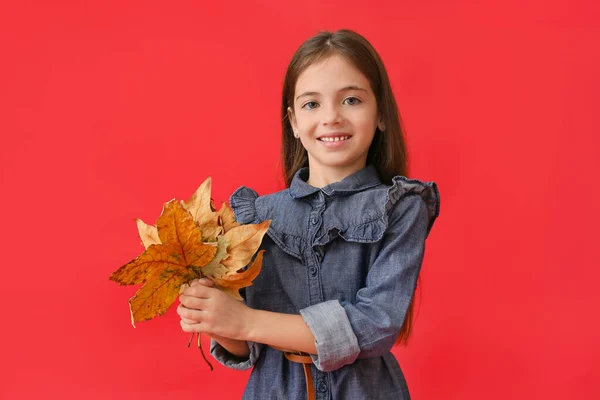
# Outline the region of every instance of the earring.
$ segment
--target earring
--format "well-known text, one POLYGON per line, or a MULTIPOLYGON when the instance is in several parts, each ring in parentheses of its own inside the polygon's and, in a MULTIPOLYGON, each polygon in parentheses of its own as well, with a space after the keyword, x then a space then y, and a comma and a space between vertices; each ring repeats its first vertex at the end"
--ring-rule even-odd
POLYGON ((299 135, 297 131, 294 131, 294 136, 295 138, 299 138, 299 135))

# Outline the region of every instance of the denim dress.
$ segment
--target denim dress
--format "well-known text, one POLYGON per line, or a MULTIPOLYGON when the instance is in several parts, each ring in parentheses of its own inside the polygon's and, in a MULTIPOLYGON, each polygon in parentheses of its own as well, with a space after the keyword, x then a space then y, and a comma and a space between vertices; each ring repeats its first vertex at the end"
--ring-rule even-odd
MULTIPOLYGON (((261 273, 242 294, 247 305, 251 308, 291 314, 300 314, 314 335, 317 352, 311 365, 316 399, 410 399, 408 387, 396 358, 390 351, 399 333, 414 292, 424 253, 425 240, 439 213, 439 193, 435 182, 426 183, 401 176, 394 177, 391 186, 381 182, 374 166, 368 166, 338 182, 319 188, 307 184, 308 168, 299 169, 289 188, 269 195, 260 196, 251 188, 239 187, 229 199, 238 222, 245 224, 273 220, 260 248, 265 250, 261 273)), ((239 370, 253 368, 242 399, 307 399, 303 365, 287 360, 282 352, 264 344, 249 342, 250 353, 248 358, 239 358, 229 353, 215 341, 211 341, 211 353, 222 365, 239 370)))

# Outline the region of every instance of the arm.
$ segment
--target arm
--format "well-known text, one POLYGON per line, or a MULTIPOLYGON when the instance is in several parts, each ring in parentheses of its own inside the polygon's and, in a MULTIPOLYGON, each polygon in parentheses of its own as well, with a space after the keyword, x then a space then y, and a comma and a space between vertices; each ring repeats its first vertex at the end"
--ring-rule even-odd
POLYGON ((247 341, 243 340, 237 340, 219 336, 215 335, 211 335, 211 339, 215 341, 231 354, 239 358, 243 359, 247 359, 250 354, 250 349, 247 341))
POLYGON ((190 332, 201 332, 207 334, 231 354, 241 358, 248 357, 250 351, 247 341, 267 344, 276 347, 316 354, 317 353, 312 332, 301 316, 252 309, 237 301, 230 299, 225 293, 213 288, 212 282, 206 279, 191 283, 190 290, 186 289, 180 298, 181 304, 178 308, 178 312, 182 318, 181 322, 183 330, 190 332))
POLYGON ((315 343, 315 338, 309 327, 300 315, 287 314, 258 310, 254 310, 249 308, 248 311, 249 316, 244 337, 248 340, 263 343, 280 348, 299 351, 312 354, 317 354, 315 343))

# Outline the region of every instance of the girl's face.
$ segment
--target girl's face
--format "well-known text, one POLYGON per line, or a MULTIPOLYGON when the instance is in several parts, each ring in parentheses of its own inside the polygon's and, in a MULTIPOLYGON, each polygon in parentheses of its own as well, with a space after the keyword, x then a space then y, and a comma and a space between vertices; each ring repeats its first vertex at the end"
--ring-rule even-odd
POLYGON ((293 130, 297 134, 308 154, 310 168, 323 171, 329 167, 349 173, 355 172, 365 167, 369 148, 374 136, 378 123, 383 128, 379 119, 376 101, 368 79, 342 56, 334 55, 322 61, 309 66, 298 78, 295 89, 293 110, 288 107, 288 114, 293 130))

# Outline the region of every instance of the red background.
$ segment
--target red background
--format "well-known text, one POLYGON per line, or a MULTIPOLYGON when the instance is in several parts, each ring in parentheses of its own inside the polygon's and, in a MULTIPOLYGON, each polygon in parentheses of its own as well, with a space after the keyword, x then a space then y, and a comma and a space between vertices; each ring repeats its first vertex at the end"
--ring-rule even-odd
POLYGON ((211 374, 196 349, 187 349, 188 334, 181 331, 174 308, 161 318, 131 328, 127 300, 136 290, 110 282, 107 275, 142 252, 133 217, 155 222, 166 200, 187 198, 209 174, 213 179, 213 198, 224 201, 241 184, 265 194, 283 188, 278 169, 280 92, 286 65, 301 42, 321 29, 351 28, 365 35, 380 53, 388 69, 407 130, 414 178, 437 181, 442 195, 441 215, 429 237, 419 293, 419 310, 411 346, 396 350, 414 399, 600 399, 598 312, 598 176, 600 65, 598 48, 600 11, 597 2, 537 1, 398 1, 375 5, 370 1, 305 1, 299 2, 67 2, 4 1, 0 7, 0 205, 2 253, 0 287, 2 309, 0 398, 131 399, 240 398, 248 374, 219 367, 211 374))

